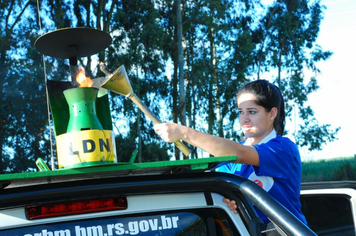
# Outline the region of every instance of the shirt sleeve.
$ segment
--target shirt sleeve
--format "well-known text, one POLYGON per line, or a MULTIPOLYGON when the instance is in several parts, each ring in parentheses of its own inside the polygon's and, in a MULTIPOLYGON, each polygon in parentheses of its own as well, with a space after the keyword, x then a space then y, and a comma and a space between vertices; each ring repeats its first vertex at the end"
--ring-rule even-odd
POLYGON ((257 145, 254 145, 254 147, 257 151, 259 156, 259 160, 260 164, 259 167, 254 166, 255 173, 260 176, 269 176, 277 178, 298 178, 301 174, 301 164, 300 155, 297 146, 291 141, 287 138, 279 136, 273 139, 266 143, 257 145))

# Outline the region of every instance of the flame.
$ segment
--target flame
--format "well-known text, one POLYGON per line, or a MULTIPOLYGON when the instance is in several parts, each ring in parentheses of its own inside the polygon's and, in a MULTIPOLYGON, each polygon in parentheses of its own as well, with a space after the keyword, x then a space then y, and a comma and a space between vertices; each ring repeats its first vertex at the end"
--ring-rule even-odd
POLYGON ((84 68, 81 65, 78 69, 78 72, 76 76, 76 80, 79 84, 79 87, 92 87, 92 86, 94 83, 91 79, 90 77, 86 77, 84 68))

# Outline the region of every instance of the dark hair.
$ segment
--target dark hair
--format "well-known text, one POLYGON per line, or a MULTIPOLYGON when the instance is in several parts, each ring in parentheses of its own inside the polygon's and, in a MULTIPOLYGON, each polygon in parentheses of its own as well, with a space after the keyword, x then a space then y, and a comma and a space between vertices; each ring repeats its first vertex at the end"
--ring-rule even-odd
POLYGON ((238 101, 239 96, 244 93, 249 93, 255 95, 257 99, 256 104, 261 106, 265 108, 268 113, 274 107, 276 107, 278 111, 277 115, 274 121, 274 128, 278 134, 283 135, 285 123, 285 113, 284 100, 282 95, 278 87, 265 80, 258 80, 256 81, 250 82, 246 84, 240 89, 236 92, 236 98, 238 101))

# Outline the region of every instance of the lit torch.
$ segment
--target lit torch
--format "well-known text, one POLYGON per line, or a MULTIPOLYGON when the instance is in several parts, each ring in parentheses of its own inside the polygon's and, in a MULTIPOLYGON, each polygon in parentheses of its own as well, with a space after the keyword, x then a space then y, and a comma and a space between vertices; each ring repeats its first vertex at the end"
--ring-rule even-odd
POLYGON ((86 76, 84 68, 81 66, 79 66, 77 71, 76 80, 79 85, 79 88, 68 89, 64 91, 64 95, 68 103, 70 110, 70 117, 67 132, 76 131, 96 129, 101 130, 103 129, 99 120, 96 115, 96 106, 95 106, 98 90, 98 89, 91 86, 95 83, 91 78, 86 76))

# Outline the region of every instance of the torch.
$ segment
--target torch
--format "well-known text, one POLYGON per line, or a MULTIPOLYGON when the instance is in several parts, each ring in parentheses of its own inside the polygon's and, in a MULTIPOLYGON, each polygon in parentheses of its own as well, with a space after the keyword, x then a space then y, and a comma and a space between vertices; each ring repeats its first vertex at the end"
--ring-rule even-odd
POLYGON ((69 119, 66 132, 56 136, 58 162, 59 168, 73 168, 93 166, 105 164, 112 164, 117 162, 117 160, 114 136, 112 130, 104 129, 104 127, 97 115, 96 108, 96 103, 98 96, 98 88, 91 86, 95 83, 91 78, 85 76, 85 72, 83 67, 79 67, 76 77, 76 81, 79 85, 79 87, 70 88, 63 91, 64 98, 68 105, 69 119))
MULTIPOLYGON (((111 73, 104 63, 100 61, 100 70, 107 75, 108 78, 102 83, 102 87, 114 92, 125 96, 131 99, 137 106, 140 110, 152 120, 154 124, 158 124, 162 123, 142 102, 134 93, 128 78, 124 65, 120 66, 114 73, 111 73)), ((175 144, 183 153, 187 157, 190 153, 190 151, 181 141, 176 141, 175 144)))

